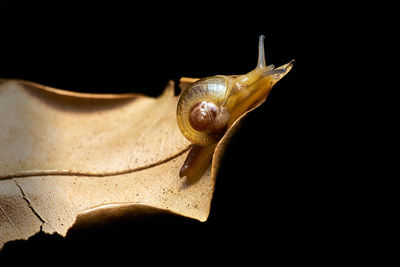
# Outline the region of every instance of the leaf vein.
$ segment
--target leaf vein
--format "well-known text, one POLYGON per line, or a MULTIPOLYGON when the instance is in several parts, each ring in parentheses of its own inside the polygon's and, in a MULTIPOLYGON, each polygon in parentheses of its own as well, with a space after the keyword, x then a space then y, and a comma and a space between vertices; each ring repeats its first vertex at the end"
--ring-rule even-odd
POLYGON ((190 145, 181 151, 171 156, 159 161, 152 163, 139 167, 128 169, 109 172, 103 172, 99 173, 93 172, 85 172, 65 170, 33 170, 0 176, 0 180, 5 180, 17 178, 23 178, 35 176, 77 176, 100 177, 106 177, 118 175, 122 175, 135 172, 140 171, 158 166, 168 162, 178 157, 186 152, 190 149, 190 145))

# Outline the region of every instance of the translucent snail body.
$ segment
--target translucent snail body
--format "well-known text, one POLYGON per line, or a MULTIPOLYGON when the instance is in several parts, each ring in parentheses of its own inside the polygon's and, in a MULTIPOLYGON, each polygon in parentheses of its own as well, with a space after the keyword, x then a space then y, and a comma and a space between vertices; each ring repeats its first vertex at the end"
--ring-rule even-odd
POLYGON ((227 76, 219 75, 198 80, 187 87, 182 93, 178 102, 177 109, 177 121, 183 135, 193 144, 198 147, 191 150, 196 151, 189 154, 187 159, 181 170, 180 176, 193 176, 202 174, 209 162, 216 143, 221 139, 227 129, 244 113, 261 98, 266 97, 273 86, 278 81, 292 68, 293 61, 280 67, 276 68, 272 65, 267 66, 265 62, 264 47, 264 36, 259 36, 259 54, 256 68, 252 71, 243 75, 235 75, 227 76))

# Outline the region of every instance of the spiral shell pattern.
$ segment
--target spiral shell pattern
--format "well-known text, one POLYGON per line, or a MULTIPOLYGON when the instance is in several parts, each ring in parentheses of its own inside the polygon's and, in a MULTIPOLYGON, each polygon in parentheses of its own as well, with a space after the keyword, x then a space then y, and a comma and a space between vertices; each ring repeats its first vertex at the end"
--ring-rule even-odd
POLYGON ((217 142, 221 136, 221 133, 217 132, 210 132, 206 129, 212 128, 212 124, 219 107, 225 103, 228 96, 227 88, 229 87, 229 82, 227 78, 223 76, 215 76, 200 80, 194 83, 185 90, 180 97, 177 107, 177 122, 184 136, 195 145, 204 146, 217 142))

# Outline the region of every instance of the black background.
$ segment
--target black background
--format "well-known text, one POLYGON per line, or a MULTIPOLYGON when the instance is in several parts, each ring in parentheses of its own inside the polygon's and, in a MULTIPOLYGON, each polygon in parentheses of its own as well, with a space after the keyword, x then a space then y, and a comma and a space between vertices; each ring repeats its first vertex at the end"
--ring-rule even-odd
POLYGON ((100 13, 94 6, 81 12, 79 7, 71 10, 60 8, 39 15, 31 14, 27 17, 14 10, 14 16, 3 24, 3 34, 0 40, 0 77, 23 79, 66 90, 99 93, 120 93, 137 92, 152 96, 160 95, 168 80, 178 81, 180 77, 205 77, 217 74, 244 74, 256 66, 258 36, 264 33, 267 64, 282 65, 295 58, 295 66, 273 89, 265 103, 249 115, 227 149, 217 181, 209 219, 204 223, 177 217, 148 218, 107 222, 83 231, 70 232, 66 239, 53 235, 38 234, 27 241, 15 241, 5 245, 3 256, 18 255, 30 252, 42 253, 47 250, 63 259, 83 255, 90 259, 127 258, 128 262, 145 256, 151 262, 157 260, 179 262, 185 257, 200 262, 211 263, 215 255, 227 260, 243 259, 249 262, 310 262, 322 258, 329 261, 347 252, 353 236, 346 235, 346 242, 342 242, 343 232, 352 231, 354 226, 349 220, 352 209, 344 206, 343 199, 347 195, 346 182, 338 173, 338 167, 344 164, 339 158, 332 162, 330 153, 335 145, 335 140, 325 134, 332 134, 331 117, 328 107, 330 100, 321 89, 325 66, 336 61, 326 46, 336 34, 330 26, 320 23, 325 14, 323 9, 315 16, 305 7, 283 5, 264 9, 253 7, 230 11, 212 6, 195 13, 196 8, 184 8, 173 13, 157 5, 161 12, 150 16, 139 8, 105 8, 100 13))

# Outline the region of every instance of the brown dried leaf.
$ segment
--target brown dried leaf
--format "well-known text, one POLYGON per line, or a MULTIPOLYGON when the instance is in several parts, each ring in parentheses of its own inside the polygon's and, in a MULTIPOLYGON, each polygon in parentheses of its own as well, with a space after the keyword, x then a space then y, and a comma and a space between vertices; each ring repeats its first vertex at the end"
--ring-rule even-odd
MULTIPOLYGON (((182 135, 177 126, 175 113, 178 97, 174 95, 173 83, 171 81, 160 98, 153 98, 136 94, 114 95, 103 95, 74 93, 47 87, 32 82, 0 79, 0 248, 8 241, 18 239, 26 239, 40 231, 51 233, 55 232, 64 236, 72 225, 78 226, 112 216, 119 216, 123 214, 148 214, 171 213, 204 221, 208 217, 218 169, 225 148, 240 122, 247 112, 234 123, 217 145, 213 156, 213 160, 202 178, 190 183, 178 177, 179 171, 189 151, 190 144, 182 135)), ((190 83, 191 77, 182 80, 190 83)), ((259 102, 253 108, 261 104, 265 99, 259 102)))

